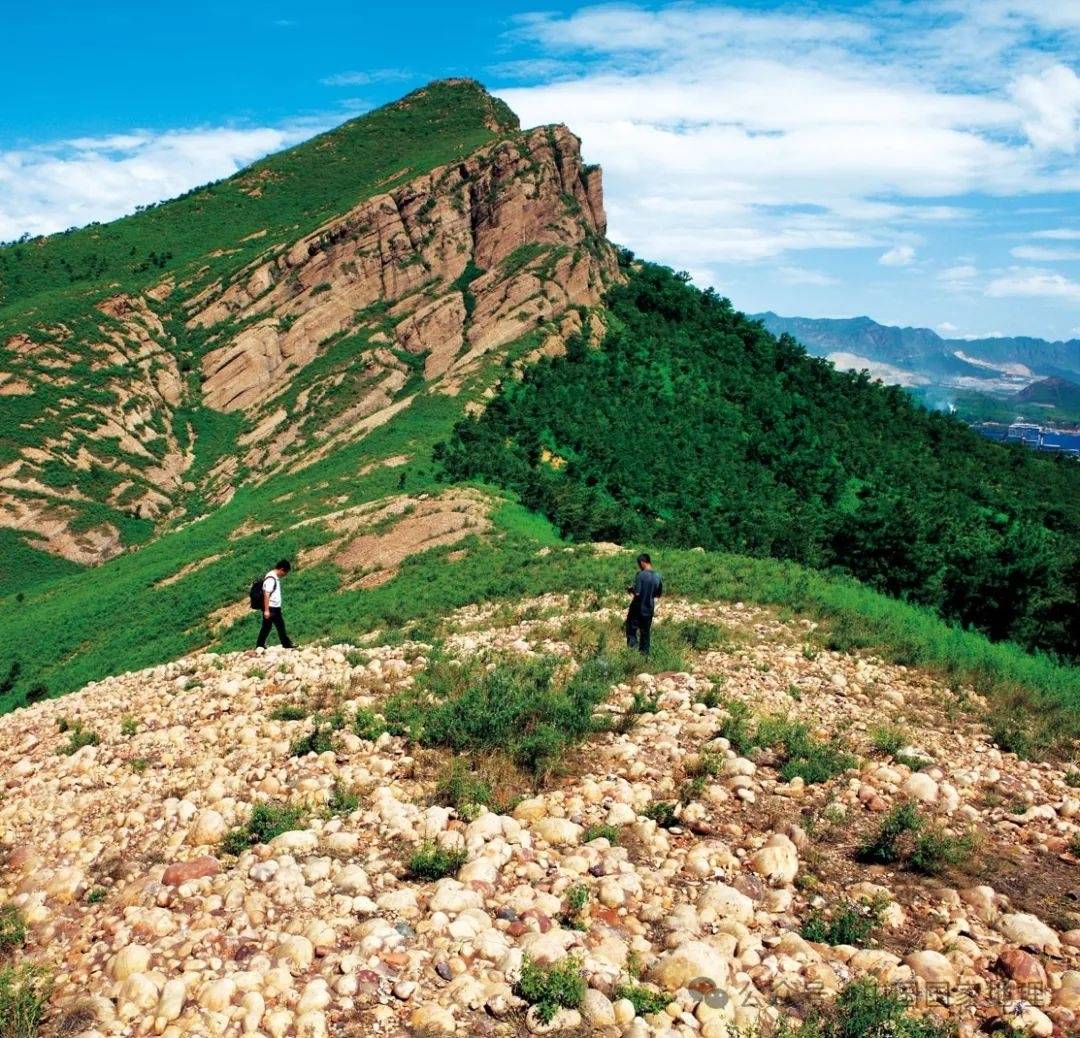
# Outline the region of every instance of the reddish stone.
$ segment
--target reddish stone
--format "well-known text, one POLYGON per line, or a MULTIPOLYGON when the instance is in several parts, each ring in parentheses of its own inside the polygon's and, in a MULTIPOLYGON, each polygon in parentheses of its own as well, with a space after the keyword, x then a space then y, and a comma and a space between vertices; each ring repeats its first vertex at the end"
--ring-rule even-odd
POLYGON ((7 861, 8 867, 15 872, 21 872, 31 867, 35 867, 40 864, 40 860, 31 848, 23 846, 16 849, 9 854, 7 861))
POLYGON ((528 928, 524 923, 518 920, 511 923, 507 929, 507 933, 512 937, 518 938, 528 932, 528 928))
POLYGON ((1020 984, 1036 984, 1046 988, 1048 982, 1045 970, 1038 958, 1033 955, 1018 948, 1006 948, 999 954, 996 964, 997 970, 1020 984))
POLYGON ((605 906, 598 906, 592 908, 590 912, 591 917, 594 923, 600 923, 612 926, 616 926, 622 922, 621 918, 616 910, 605 906))
POLYGON ((163 885, 176 887, 196 879, 212 876, 220 873, 220 864, 215 857, 207 855, 185 862, 175 863, 167 867, 162 877, 163 885))

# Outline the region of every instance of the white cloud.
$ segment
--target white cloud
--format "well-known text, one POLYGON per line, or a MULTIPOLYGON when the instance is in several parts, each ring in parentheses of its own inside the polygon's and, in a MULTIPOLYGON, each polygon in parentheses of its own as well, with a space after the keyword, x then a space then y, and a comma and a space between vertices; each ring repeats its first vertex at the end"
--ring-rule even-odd
POLYGON ((1011 268, 1009 272, 991 281, 986 288, 986 295, 993 297, 1024 297, 1050 299, 1059 299, 1080 302, 1080 281, 1074 281, 1057 272, 1038 268, 1011 268))
POLYGON ((1064 247, 1026 246, 1017 246, 1010 249, 1010 254, 1018 259, 1041 262, 1064 261, 1080 260, 1080 249, 1064 247))
POLYGON ((807 16, 752 12, 728 6, 696 6, 688 4, 651 11, 629 3, 585 7, 565 17, 546 12, 517 16, 517 36, 537 41, 555 51, 584 51, 599 54, 653 53, 661 49, 675 51, 698 48, 702 40, 722 40, 735 47, 767 42, 774 45, 781 41, 800 47, 815 43, 826 44, 864 40, 869 35, 866 26, 856 20, 831 16, 807 16))
POLYGON ((888 250, 879 257, 878 261, 880 265, 892 267, 902 267, 911 265, 916 257, 916 250, 910 245, 898 245, 888 250))
POLYGON ((1080 240, 1080 229, 1073 229, 1057 228, 1033 232, 1032 237, 1041 239, 1052 240, 1080 240))
POLYGON ((787 284, 794 285, 827 286, 835 285, 839 283, 838 279, 823 272, 796 266, 782 266, 776 269, 778 277, 787 284))
POLYGON ((94 221, 106 221, 130 212, 138 205, 153 203, 229 175, 262 156, 292 144, 311 134, 313 128, 306 126, 243 129, 211 128, 172 131, 161 133, 141 132, 96 139, 82 138, 37 148, 0 152, 0 240, 11 240, 23 234, 45 234, 94 221))
POLYGON ((336 87, 343 86, 364 86, 378 83, 402 81, 415 78, 417 74, 409 70, 400 68, 377 68, 368 70, 349 71, 335 74, 325 77, 320 80, 323 85, 336 87))
POLYGON ((975 282, 979 275, 979 271, 974 265, 965 263, 952 266, 941 271, 936 275, 936 279, 949 291, 962 292, 969 290, 974 287, 975 282))
POLYGON ((1036 148, 1075 153, 1080 142, 1080 79, 1073 70, 1061 63, 1045 69, 1038 75, 1027 74, 1019 77, 1012 86, 1012 93, 1024 110, 1022 125, 1026 134, 1036 148))
POLYGON ((908 254, 892 248, 927 224, 968 218, 968 208, 947 200, 973 194, 1009 196, 1080 189, 1080 169, 1059 159, 1068 135, 1061 107, 1043 96, 1065 82, 1066 66, 1034 67, 1017 78, 1015 50, 1038 23, 1038 10, 988 10, 970 0, 945 0, 943 14, 927 3, 865 5, 842 17, 687 3, 651 10, 630 4, 584 8, 568 15, 545 13, 519 18, 513 34, 538 50, 535 60, 552 62, 548 83, 498 91, 527 125, 566 120, 585 142, 587 157, 603 164, 612 236, 633 248, 675 265, 753 261, 815 248, 882 247, 892 264, 908 254), (566 71, 576 59, 579 73, 569 78, 566 71), (989 89, 981 77, 997 77, 989 89))

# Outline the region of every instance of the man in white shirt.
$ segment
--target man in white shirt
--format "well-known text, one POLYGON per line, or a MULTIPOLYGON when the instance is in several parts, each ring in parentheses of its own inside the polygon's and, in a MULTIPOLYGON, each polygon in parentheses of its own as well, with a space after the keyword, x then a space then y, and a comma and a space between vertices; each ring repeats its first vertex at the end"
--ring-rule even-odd
POLYGON ((272 627, 276 629, 281 645, 286 648, 294 647, 286 631, 282 613, 282 604, 281 581, 291 570, 291 563, 286 559, 282 559, 266 575, 263 581, 263 620, 257 643, 257 648, 263 648, 272 627))

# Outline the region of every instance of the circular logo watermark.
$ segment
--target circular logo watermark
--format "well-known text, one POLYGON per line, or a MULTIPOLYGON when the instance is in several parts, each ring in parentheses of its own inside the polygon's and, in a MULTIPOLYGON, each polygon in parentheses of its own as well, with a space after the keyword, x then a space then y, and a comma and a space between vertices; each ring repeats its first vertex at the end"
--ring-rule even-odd
POLYGON ((724 1009, 730 1001, 730 996, 711 979, 706 977, 699 977, 689 982, 686 986, 691 998, 695 1003, 702 1002, 714 1009, 724 1009))

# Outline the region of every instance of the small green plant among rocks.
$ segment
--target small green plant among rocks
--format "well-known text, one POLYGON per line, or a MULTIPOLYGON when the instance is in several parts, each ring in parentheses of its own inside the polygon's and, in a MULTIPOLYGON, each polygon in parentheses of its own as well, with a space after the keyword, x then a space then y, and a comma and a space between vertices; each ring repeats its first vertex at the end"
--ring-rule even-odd
POLYGON ((714 686, 698 695, 696 701, 704 706, 708 709, 714 709, 723 705, 724 699, 720 692, 718 687, 714 686))
POLYGON ((367 708, 357 708, 353 723, 353 731, 359 738, 371 741, 378 739, 382 734, 388 730, 386 722, 382 716, 367 708))
POLYGON ((356 811, 359 806, 359 795, 339 783, 335 783, 327 802, 327 810, 331 815, 346 816, 356 811))
POLYGON ((925 818, 914 803, 906 802, 894 807, 884 818, 876 834, 860 846, 857 856, 861 861, 871 864, 897 864, 903 862, 915 871, 929 875, 936 875, 950 867, 962 864, 970 857, 975 847, 975 836, 969 832, 956 837, 925 818))
POLYGON ((51 991, 51 980, 45 971, 28 963, 0 968, 0 1038, 36 1038, 51 991))
POLYGON ((660 711, 659 696, 649 696, 641 689, 634 690, 629 712, 636 715, 647 714, 654 714, 660 711))
POLYGON ((70 728, 69 742, 58 751, 64 755, 72 755, 86 746, 96 746, 100 744, 100 738, 97 733, 90 729, 84 728, 81 722, 74 722, 70 728))
POLYGON ((270 717, 272 720, 283 721, 297 721, 305 719, 309 714, 306 708, 297 704, 282 704, 277 707, 271 712, 270 717))
POLYGON ((991 728, 991 736, 994 742, 1002 751, 1013 753, 1022 760, 1031 760, 1039 756, 1041 748, 1031 726, 1018 716, 1007 715, 994 721, 991 728))
POLYGON ((883 725, 871 730, 871 741, 875 749, 884 754, 895 758, 909 741, 908 737, 902 729, 891 725, 883 725))
POLYGON ((928 875, 937 875, 949 868, 961 865, 970 858, 975 848, 975 838, 970 832, 957 836, 951 835, 940 827, 932 826, 926 828, 916 836, 914 847, 909 860, 910 867, 916 871, 928 875))
POLYGON ((431 840, 423 842, 408 860, 408 872, 413 879, 436 880, 455 874, 468 859, 467 851, 459 848, 448 850, 431 840))
POLYGON ((619 844, 620 834, 620 828, 616 826, 604 824, 594 824, 587 827, 583 835, 582 842, 587 843, 600 838, 606 839, 613 846, 619 844))
POLYGON ((1073 834, 1069 844, 1070 853, 1077 857, 1080 857, 1080 832, 1078 832, 1073 834))
POLYGON ((809 941, 832 945, 852 945, 858 947, 866 946, 873 931, 880 926, 890 900, 882 894, 873 899, 862 899, 857 902, 845 900, 827 917, 819 911, 814 911, 804 923, 800 930, 801 936, 809 941))
POLYGON ((895 806, 887 813, 874 836, 859 847, 858 854, 859 859, 869 864, 893 864, 900 860, 901 854, 899 843, 904 834, 916 832, 921 826, 922 820, 916 805, 910 801, 895 806))
POLYGON ((634 1007, 636 1014, 642 1017, 662 1012, 674 1000, 673 996, 636 983, 624 983, 617 986, 613 993, 614 1000, 627 999, 634 1007))
POLYGON ((0 953, 24 944, 27 936, 27 928, 21 915, 13 905, 4 905, 0 910, 0 953))
POLYGON ((571 956, 549 966, 542 966, 526 954, 514 992, 521 998, 535 1007, 537 1015, 542 1023, 549 1024, 561 1008, 575 1009, 581 1006, 586 990, 586 985, 580 962, 571 956))
POLYGON ((290 756, 301 757, 312 753, 319 754, 334 750, 333 735, 336 730, 333 719, 325 722, 319 717, 315 716, 313 729, 306 735, 300 737, 293 741, 290 747, 290 756))
POLYGON ((91 904, 98 904, 105 900, 108 891, 103 887, 93 887, 85 896, 86 903, 91 904))
POLYGON ((666 631, 682 644, 692 651, 710 651, 729 647, 733 639, 731 632, 719 624, 699 619, 677 621, 666 626, 666 631))
POLYGON ((137 774, 142 774, 149 767, 150 761, 146 758, 135 758, 130 761, 130 766, 133 772, 137 774))
POLYGON ((1075 769, 1071 769, 1065 773, 1064 780, 1069 787, 1073 788, 1080 787, 1080 770, 1075 769))
POLYGON ((919 1016, 908 1011, 908 1003, 902 993, 881 988, 872 979, 860 979, 849 984, 827 1008, 813 1011, 807 1019, 797 1026, 781 1025, 774 1038, 952 1038, 956 1028, 950 1023, 939 1022, 927 1016, 919 1016))
POLYGON ((913 754, 901 753, 895 755, 894 760, 896 764, 907 767, 912 771, 918 771, 925 767, 931 762, 927 759, 913 754))
POLYGON ((724 704, 728 716, 723 721, 717 734, 728 741, 736 753, 745 754, 757 748, 769 749, 775 753, 780 764, 780 776, 786 782, 800 776, 806 784, 825 782, 854 766, 857 762, 838 739, 823 741, 812 736, 806 725, 781 714, 755 718, 746 704, 738 700, 731 700, 724 704))
POLYGON ((678 824, 678 818, 676 812, 676 805, 665 801, 657 801, 648 805, 644 812, 645 817, 652 819, 662 828, 669 828, 678 824))
POLYGON ((139 722, 136 718, 129 716, 125 716, 121 722, 121 734, 126 737, 132 737, 138 732, 139 726, 139 722))
POLYGON ((265 802, 255 805, 245 826, 234 829, 226 835, 221 845, 221 850, 226 854, 239 855, 255 844, 264 844, 285 832, 300 829, 303 823, 303 811, 299 807, 273 802, 265 802))
POLYGON ((559 916, 559 921, 562 925, 572 929, 583 930, 587 928, 584 917, 590 898, 590 891, 586 885, 580 883, 573 885, 566 890, 564 898, 564 910, 559 916))

